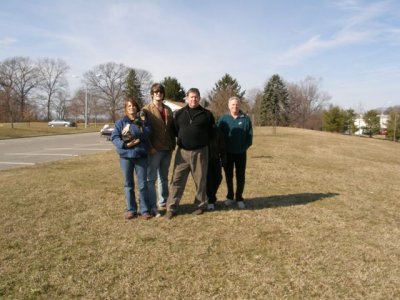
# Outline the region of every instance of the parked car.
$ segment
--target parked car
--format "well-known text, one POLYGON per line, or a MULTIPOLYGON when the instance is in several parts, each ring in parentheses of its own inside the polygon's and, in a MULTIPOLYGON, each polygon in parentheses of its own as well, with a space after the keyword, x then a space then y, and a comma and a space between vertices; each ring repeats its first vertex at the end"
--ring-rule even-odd
POLYGON ((100 133, 100 135, 103 136, 107 137, 107 140, 110 140, 112 132, 114 129, 114 127, 108 124, 106 124, 101 128, 100 133))
POLYGON ((48 121, 48 126, 53 127, 59 126, 66 127, 75 127, 76 125, 77 124, 73 121, 63 120, 54 120, 49 122, 48 121))

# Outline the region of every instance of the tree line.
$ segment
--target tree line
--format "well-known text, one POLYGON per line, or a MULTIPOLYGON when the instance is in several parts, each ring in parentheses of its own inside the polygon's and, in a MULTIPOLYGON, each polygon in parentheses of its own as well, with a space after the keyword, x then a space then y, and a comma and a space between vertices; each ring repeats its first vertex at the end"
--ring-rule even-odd
MULTIPOLYGON (((12 57, 0 62, 0 121, 14 124, 15 122, 48 121, 54 118, 59 119, 69 119, 82 120, 86 111, 89 119, 95 121, 99 119, 115 122, 122 114, 123 99, 127 96, 134 97, 141 106, 149 100, 149 93, 150 87, 153 82, 151 73, 145 70, 132 68, 125 65, 112 62, 98 65, 86 72, 81 76, 72 76, 81 78, 81 87, 70 97, 69 88, 69 81, 67 75, 70 69, 66 62, 60 59, 41 58, 36 60, 26 57, 12 57)), ((166 88, 166 98, 184 102, 185 91, 176 78, 166 77, 163 81, 166 88)))
MULTIPOLYGON (((35 60, 28 57, 12 57, 0 62, 0 122, 27 122, 35 120, 50 120, 54 118, 81 120, 86 112, 90 121, 104 120, 114 122, 123 114, 123 99, 127 96, 134 97, 141 106, 150 101, 149 89, 153 81, 152 75, 149 71, 135 68, 113 62, 97 65, 80 76, 82 86, 70 96, 67 74, 70 69, 66 62, 60 59, 42 58, 35 60)), ((321 89, 322 80, 309 76, 297 83, 287 82, 276 73, 267 80, 262 90, 245 91, 231 74, 225 74, 215 84, 213 88, 202 99, 202 104, 213 112, 217 118, 227 111, 228 98, 238 96, 243 101, 242 109, 250 115, 255 126, 271 126, 275 129, 279 126, 287 126, 352 134, 358 129, 354 124, 357 114, 352 110, 345 110, 330 104, 330 95, 321 89)), ((177 79, 167 75, 161 82, 165 87, 165 98, 173 101, 184 102, 185 90, 177 79)), ((398 137, 400 133, 397 122, 399 107, 393 107, 388 110, 390 117, 388 124, 388 134, 398 137)), ((378 111, 372 110, 363 115, 371 136, 379 130, 376 123, 378 111)))

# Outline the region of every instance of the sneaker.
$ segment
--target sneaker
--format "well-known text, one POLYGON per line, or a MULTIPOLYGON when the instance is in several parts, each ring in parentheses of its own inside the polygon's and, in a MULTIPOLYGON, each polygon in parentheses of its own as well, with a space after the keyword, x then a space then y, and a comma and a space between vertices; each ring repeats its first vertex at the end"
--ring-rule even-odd
POLYGON ((172 211, 167 211, 167 212, 164 217, 169 220, 176 216, 177 213, 172 211))
POLYGON ((196 215, 200 215, 204 213, 204 209, 202 208, 198 208, 191 214, 196 215))
POLYGON ((215 211, 215 205, 211 203, 210 202, 207 206, 207 210, 213 211, 214 209, 215 211))
POLYGON ((245 201, 237 201, 238 208, 241 209, 245 209, 246 207, 245 203, 243 202, 245 201))
POLYGON ((153 217, 160 217, 161 215, 157 209, 153 209, 150 213, 153 217))
POLYGON ((234 200, 227 198, 224 203, 225 203, 226 206, 230 206, 234 204, 236 202, 234 200))
POLYGON ((127 212, 125 215, 125 219, 129 220, 132 219, 137 218, 137 213, 135 212, 127 212))
POLYGON ((154 217, 152 215, 148 213, 144 213, 143 215, 142 213, 142 219, 147 220, 151 219, 152 218, 154 217))

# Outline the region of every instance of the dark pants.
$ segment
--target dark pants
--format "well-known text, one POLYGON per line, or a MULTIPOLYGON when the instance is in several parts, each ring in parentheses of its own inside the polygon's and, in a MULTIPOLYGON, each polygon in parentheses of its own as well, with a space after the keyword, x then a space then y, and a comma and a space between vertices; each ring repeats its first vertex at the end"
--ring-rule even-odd
POLYGON ((216 199, 216 194, 221 183, 222 179, 222 170, 221 163, 220 159, 210 159, 209 162, 207 176, 207 191, 208 203, 213 204, 216 202, 217 198, 216 199))
POLYGON ((235 199, 237 201, 243 201, 243 194, 245 182, 245 177, 246 161, 247 157, 246 152, 239 154, 227 153, 227 163, 225 169, 225 173, 227 188, 227 199, 231 199, 231 200, 235 199), (234 193, 233 180, 233 172, 235 168, 236 182, 236 193, 234 193))

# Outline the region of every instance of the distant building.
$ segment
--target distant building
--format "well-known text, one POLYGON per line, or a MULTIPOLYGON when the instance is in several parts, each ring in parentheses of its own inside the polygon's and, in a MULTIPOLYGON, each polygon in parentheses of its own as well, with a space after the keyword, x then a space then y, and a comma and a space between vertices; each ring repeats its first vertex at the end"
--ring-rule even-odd
POLYGON ((175 111, 185 106, 186 104, 187 103, 174 101, 168 100, 164 100, 164 104, 170 107, 172 111, 175 111))
MULTIPOLYGON (((363 118, 363 115, 359 115, 359 117, 355 119, 354 125, 359 129, 355 132, 356 135, 360 135, 364 134, 363 132, 366 127, 366 124, 363 118)), ((381 114, 380 117, 380 129, 387 129, 387 124, 389 116, 387 115, 381 114)))

